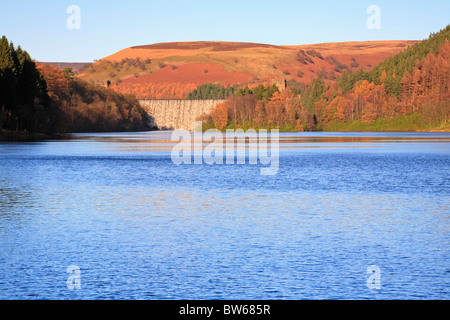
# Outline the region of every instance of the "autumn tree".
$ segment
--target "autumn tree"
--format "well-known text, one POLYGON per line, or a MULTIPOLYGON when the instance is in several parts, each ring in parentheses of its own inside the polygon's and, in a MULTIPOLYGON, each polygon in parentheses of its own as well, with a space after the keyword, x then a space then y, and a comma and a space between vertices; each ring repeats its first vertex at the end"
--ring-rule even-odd
POLYGON ((448 121, 450 110, 450 102, 449 98, 450 94, 450 41, 446 40, 437 53, 430 53, 423 59, 417 62, 411 74, 406 72, 402 80, 402 105, 404 113, 418 112, 422 115, 424 123, 431 126, 448 121))
POLYGON ((352 100, 341 95, 337 95, 326 107, 324 113, 324 124, 329 125, 336 122, 345 122, 351 120, 352 106, 353 102, 352 100))
POLYGON ((220 103, 222 104, 219 104, 214 108, 212 116, 214 124, 216 129, 221 130, 227 126, 228 122, 228 106, 224 103, 220 103))

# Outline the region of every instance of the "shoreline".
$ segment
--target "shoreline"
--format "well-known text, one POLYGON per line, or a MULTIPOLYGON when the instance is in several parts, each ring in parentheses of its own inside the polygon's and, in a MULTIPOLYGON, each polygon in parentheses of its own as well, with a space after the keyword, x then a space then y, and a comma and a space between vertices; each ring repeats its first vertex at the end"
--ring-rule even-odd
MULTIPOLYGON (((36 133, 32 134, 28 133, 22 133, 2 132, 0 135, 0 142, 33 142, 53 140, 62 140, 73 139, 72 134, 77 133, 68 133, 48 134, 36 133)), ((372 130, 359 130, 355 131, 345 130, 331 130, 309 131, 278 131, 281 133, 292 132, 290 133, 305 132, 314 133, 327 132, 334 132, 341 133, 358 132, 371 133, 369 132, 378 133, 410 133, 414 132, 421 133, 450 133, 450 128, 442 128, 444 129, 416 130, 407 130, 403 131, 391 130, 384 130, 380 131, 372 130)), ((163 132, 169 130, 149 130, 148 132, 163 132)), ((117 132, 109 132, 112 133, 119 133, 123 131, 119 131, 117 132)), ((90 133, 96 133, 95 131, 90 133)))
POLYGON ((70 138, 70 134, 48 134, 36 133, 10 132, 4 131, 0 133, 0 142, 32 142, 50 140, 62 139, 66 139, 70 138))

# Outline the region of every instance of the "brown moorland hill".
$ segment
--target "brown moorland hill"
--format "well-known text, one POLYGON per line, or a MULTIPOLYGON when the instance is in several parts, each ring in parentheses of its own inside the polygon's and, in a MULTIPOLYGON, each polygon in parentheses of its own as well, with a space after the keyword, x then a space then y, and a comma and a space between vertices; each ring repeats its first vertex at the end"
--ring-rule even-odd
MULTIPOLYGON (((211 41, 197 42, 172 42, 130 47, 102 59, 86 68, 78 76, 92 82, 110 80, 114 89, 126 93, 133 93, 139 98, 152 98, 143 87, 164 85, 166 89, 171 84, 176 84, 177 88, 184 84, 189 87, 209 83, 228 85, 251 84, 278 79, 285 79, 292 82, 307 83, 319 75, 327 81, 333 81, 346 70, 355 70, 361 68, 370 69, 388 57, 397 54, 418 41, 376 41, 329 43, 289 46, 279 46, 267 44, 211 41)), ((185 90, 174 90, 166 98, 184 98, 185 90)))

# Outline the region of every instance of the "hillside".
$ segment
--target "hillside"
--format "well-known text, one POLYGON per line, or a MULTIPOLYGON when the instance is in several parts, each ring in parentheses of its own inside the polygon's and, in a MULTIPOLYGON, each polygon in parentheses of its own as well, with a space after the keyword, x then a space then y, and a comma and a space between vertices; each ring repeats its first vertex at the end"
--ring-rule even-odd
POLYGON ((19 46, 15 47, 4 35, 0 40, 0 140, 22 140, 42 138, 66 132, 136 131, 147 130, 149 121, 148 115, 140 106, 138 101, 133 96, 126 96, 74 77, 72 72, 61 69, 74 64, 68 64, 54 65, 50 63, 41 64, 32 59, 30 55, 19 46))
POLYGON ((256 84, 275 79, 285 79, 289 82, 309 83, 320 74, 327 82, 332 82, 346 70, 356 70, 362 67, 368 70, 387 58, 396 54, 408 47, 413 45, 418 41, 370 41, 364 42, 331 43, 295 46, 280 46, 252 43, 222 42, 183 42, 163 43, 127 48, 100 60, 84 69, 77 77, 93 82, 111 81, 114 89, 120 92, 135 94, 139 98, 184 98, 188 92, 200 85, 208 83, 215 83, 224 85, 249 84, 256 84))
POLYGON ((406 49, 397 54, 386 59, 371 70, 358 69, 354 72, 345 70, 335 83, 327 83, 321 76, 315 79, 301 90, 285 90, 281 92, 266 92, 270 87, 247 88, 229 96, 223 104, 216 107, 210 115, 205 116, 201 119, 208 122, 208 127, 215 127, 220 130, 231 128, 279 128, 283 130, 303 131, 301 130, 349 131, 448 131, 450 120, 450 25, 436 33, 432 33, 429 38, 406 49))

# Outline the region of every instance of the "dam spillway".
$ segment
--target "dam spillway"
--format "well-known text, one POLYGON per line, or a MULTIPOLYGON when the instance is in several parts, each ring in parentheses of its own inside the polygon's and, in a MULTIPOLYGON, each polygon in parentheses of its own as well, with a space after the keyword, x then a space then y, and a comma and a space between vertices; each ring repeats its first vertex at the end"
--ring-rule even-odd
POLYGON ((151 125, 156 127, 161 130, 174 130, 179 129, 194 130, 194 124, 196 119, 204 114, 210 113, 216 105, 224 102, 226 100, 217 99, 199 100, 177 99, 160 99, 156 100, 139 100, 140 105, 146 110, 151 117, 152 121, 151 125))

